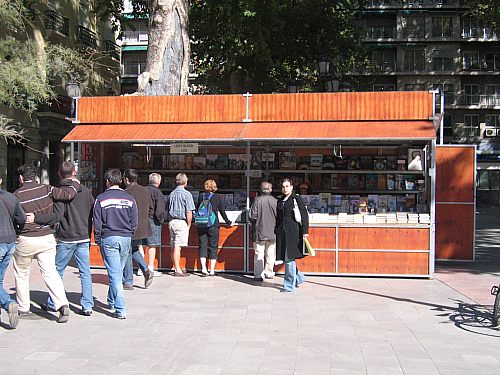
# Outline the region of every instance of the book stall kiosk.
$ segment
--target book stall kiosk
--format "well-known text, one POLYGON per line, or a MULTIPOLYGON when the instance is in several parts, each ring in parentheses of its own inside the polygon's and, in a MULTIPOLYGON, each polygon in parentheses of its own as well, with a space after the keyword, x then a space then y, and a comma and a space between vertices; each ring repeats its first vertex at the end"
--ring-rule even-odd
MULTIPOLYGON (((188 189, 196 197, 208 177, 216 180, 234 226, 221 225, 217 269, 221 271, 251 273, 253 269, 253 245, 246 213, 263 180, 272 181, 274 193, 280 193, 279 180, 289 176, 299 186, 309 188, 304 198, 310 213, 310 240, 316 251, 316 257, 307 257, 299 261, 300 270, 310 274, 335 275, 432 277, 436 255, 436 129, 438 121, 434 114, 434 94, 426 92, 345 93, 189 96, 159 97, 134 96, 78 98, 76 125, 63 141, 76 143, 81 180, 97 194, 104 189, 103 173, 107 168, 134 168, 138 170, 141 184, 146 185, 148 173, 156 172, 162 175, 161 190, 168 194, 175 186, 175 174, 183 171, 189 176, 188 189)), ((448 237, 442 238, 444 258, 469 258, 471 237, 450 241, 448 237)), ((182 250, 182 266, 190 270, 199 270, 197 234, 193 224, 188 247, 182 250)), ((169 234, 165 223, 162 233, 162 245, 156 258, 160 269, 171 269, 169 234)), ((447 186, 455 182, 455 176, 447 173, 438 192, 448 197, 447 186)), ((443 211, 463 207, 465 201, 450 199, 442 204, 443 211)), ((98 248, 94 244, 91 248, 91 261, 94 266, 103 265, 98 248)), ((457 224, 447 215, 442 215, 444 234, 457 224)), ((454 233, 454 238, 471 234, 471 224, 466 220, 461 226, 465 234, 454 233)), ((454 167, 476 170, 468 158, 463 164, 452 163, 454 167)), ((471 187, 467 176, 457 188, 462 193, 471 187)), ((452 156, 458 160, 462 154, 455 149, 452 156)), ((449 161, 445 155, 440 160, 449 161)))

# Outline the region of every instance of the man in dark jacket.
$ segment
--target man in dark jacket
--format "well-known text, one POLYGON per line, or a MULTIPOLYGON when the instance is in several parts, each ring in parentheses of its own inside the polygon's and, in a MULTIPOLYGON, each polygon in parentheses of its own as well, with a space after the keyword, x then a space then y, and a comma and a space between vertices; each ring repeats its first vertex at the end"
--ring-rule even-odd
POLYGON ((109 277, 109 288, 107 300, 111 310, 117 319, 126 319, 127 315, 122 284, 125 266, 131 252, 131 239, 137 228, 137 206, 134 198, 119 187, 122 180, 122 173, 117 169, 110 169, 105 173, 106 191, 97 196, 93 210, 94 238, 96 243, 100 245, 101 252, 109 277))
MULTIPOLYGON (((92 287, 92 282, 90 268, 90 238, 92 226, 92 212, 94 203, 94 199, 91 192, 87 187, 80 185, 77 194, 73 200, 69 203, 57 202, 54 205, 54 212, 59 216, 60 222, 56 224, 57 229, 55 234, 57 239, 56 256, 55 260, 57 272, 63 279, 64 271, 74 255, 79 271, 82 289, 81 306, 81 315, 90 316, 94 305, 92 287)), ((63 162, 60 167, 59 172, 62 179, 61 186, 71 186, 76 179, 77 172, 75 166, 70 162, 63 162)), ((41 305, 42 309, 54 309, 54 304, 49 295, 47 303, 41 305)), ((43 224, 44 217, 40 215, 35 215, 35 222, 39 224, 43 224)))
POLYGON ((153 235, 147 238, 147 245, 149 246, 148 253, 148 268, 154 272, 154 276, 157 277, 162 275, 160 272, 154 271, 154 262, 156 254, 156 248, 160 249, 161 245, 161 239, 162 223, 164 219, 165 209, 165 198, 159 187, 161 184, 161 175, 157 173, 151 173, 148 178, 149 180, 149 184, 146 188, 150 195, 154 208, 152 217, 150 217, 150 225, 153 235))
MULTIPOLYGON (((50 295, 59 314, 58 323, 67 323, 69 316, 69 305, 61 278, 57 272, 55 265, 56 245, 53 229, 48 225, 39 225, 35 223, 25 225, 20 231, 14 254, 14 268, 17 300, 19 304, 19 315, 24 316, 29 315, 30 303, 29 278, 32 260, 37 259, 50 295)), ((72 182, 71 186, 57 188, 47 185, 38 183, 38 176, 37 169, 30 165, 23 165, 18 170, 21 187, 14 193, 19 200, 24 211, 38 215, 44 215, 53 213, 54 201, 70 201, 75 197, 79 186, 79 182, 72 182)))
POLYGON ((138 175, 136 169, 127 169, 124 173, 124 182, 126 186, 125 191, 134 197, 137 205, 138 213, 138 226, 131 241, 132 250, 132 254, 130 255, 124 270, 124 289, 133 289, 133 271, 132 260, 135 261, 143 273, 144 277, 144 281, 145 289, 149 287, 153 280, 153 271, 150 271, 138 247, 146 244, 146 239, 152 235, 151 228, 148 221, 153 214, 153 204, 149 193, 147 189, 137 183, 138 175))
MULTIPOLYGON (((6 270, 9 264, 15 249, 16 232, 19 227, 23 226, 26 220, 26 216, 22 208, 18 199, 12 194, 0 189, 0 310, 2 308, 8 312, 10 327, 13 329, 17 327, 19 320, 18 310, 19 306, 16 302, 11 299, 9 294, 3 289, 3 283, 6 270)), ((0 177, 0 186, 3 180, 0 177)))

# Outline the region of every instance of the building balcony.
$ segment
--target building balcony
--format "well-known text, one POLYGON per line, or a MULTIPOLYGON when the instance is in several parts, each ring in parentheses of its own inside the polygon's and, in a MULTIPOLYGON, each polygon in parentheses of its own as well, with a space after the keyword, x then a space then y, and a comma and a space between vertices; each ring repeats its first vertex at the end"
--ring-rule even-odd
POLYGON ((63 35, 68 36, 69 34, 69 18, 65 17, 53 10, 47 10, 45 13, 45 30, 53 30, 63 35))
POLYGON ((456 105, 461 106, 471 106, 485 108, 491 108, 500 106, 500 95, 490 95, 468 94, 457 95, 456 105))
POLYGON ((396 27, 390 26, 370 26, 366 28, 365 36, 364 39, 372 40, 387 39, 392 39, 397 38, 397 32, 396 27))
POLYGON ((148 32, 144 31, 133 31, 127 30, 129 31, 124 31, 122 37, 122 44, 147 44, 148 42, 149 37, 148 32))
POLYGON ((389 8, 422 8, 445 7, 456 7, 461 5, 459 0, 409 0, 405 1, 399 0, 367 0, 365 7, 376 8, 380 7, 389 8))
POLYGON ((78 25, 77 32, 77 39, 79 43, 87 47, 89 47, 95 49, 97 48, 97 42, 96 33, 85 27, 80 25, 78 25))
POLYGON ((497 35, 490 29, 484 28, 462 28, 461 31, 461 35, 462 39, 473 40, 478 40, 498 41, 499 39, 497 35))
POLYGON ((120 48, 117 44, 110 40, 105 40, 104 43, 104 52, 110 56, 112 58, 116 60, 120 60, 120 48))

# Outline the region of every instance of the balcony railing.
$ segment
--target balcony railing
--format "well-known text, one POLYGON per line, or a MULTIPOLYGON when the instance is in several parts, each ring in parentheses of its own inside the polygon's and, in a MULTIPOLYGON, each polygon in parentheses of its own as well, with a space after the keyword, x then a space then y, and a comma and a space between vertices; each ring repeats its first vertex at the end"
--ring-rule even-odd
POLYGON ((111 57, 117 60, 120 60, 120 48, 117 44, 112 41, 108 40, 105 40, 104 43, 104 52, 105 52, 111 57))
POLYGON ((461 37, 465 39, 483 39, 498 40, 498 36, 490 29, 484 28, 476 28, 464 27, 461 31, 461 37))
POLYGON ((77 40, 82 44, 88 47, 94 48, 95 49, 97 48, 96 33, 83 26, 79 25, 77 31, 77 40))
POLYGON ((128 30, 130 31, 124 31, 123 33, 122 42, 127 43, 147 43, 148 41, 148 33, 145 31, 132 31, 128 30))
POLYGON ((493 107, 500 106, 500 94, 494 95, 490 95, 468 94, 462 94, 457 97, 457 105, 470 106, 493 107))
POLYGON ((397 36, 396 27, 390 26, 369 26, 366 30, 366 38, 371 39, 396 38, 397 36))
POLYGON ((47 10, 45 13, 45 29, 50 30, 54 30, 66 36, 70 35, 69 34, 69 18, 65 17, 53 10, 47 10))
POLYGON ((426 7, 441 6, 458 5, 460 0, 411 0, 407 1, 395 0, 370 0, 367 2, 367 6, 372 7, 407 7, 426 7))

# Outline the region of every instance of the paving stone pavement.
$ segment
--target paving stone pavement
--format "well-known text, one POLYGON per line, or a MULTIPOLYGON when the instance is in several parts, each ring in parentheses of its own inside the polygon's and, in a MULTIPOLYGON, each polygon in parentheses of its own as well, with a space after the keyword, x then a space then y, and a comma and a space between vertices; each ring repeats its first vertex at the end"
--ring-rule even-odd
MULTIPOLYGON (((155 279, 150 289, 142 289, 143 277, 135 277, 136 289, 125 292, 129 318, 124 321, 113 319, 106 305, 107 277, 104 270, 92 270, 96 308, 91 318, 77 315, 80 287, 76 268, 67 268, 65 284, 73 312, 67 325, 55 323, 56 313, 48 313, 39 309, 38 304, 46 299, 46 290, 37 265, 33 265, 31 280, 33 317, 22 319, 17 330, 8 330, 8 315, 2 310, 0 328, 0 374, 87 374, 244 375, 248 374, 277 375, 320 375, 324 374, 363 375, 423 375, 500 374, 500 329, 491 329, 491 297, 488 293, 492 283, 498 282, 500 274, 500 236, 496 229, 499 210, 482 210, 478 216, 477 258, 475 263, 447 263, 439 265, 434 279, 349 278, 345 277, 312 277, 293 294, 279 292, 281 277, 264 283, 255 283, 249 276, 231 275, 203 278, 196 275, 186 278, 177 278, 167 275, 155 279)), ((6 276, 5 284, 7 291, 14 292, 13 272, 10 266, 6 276)))

